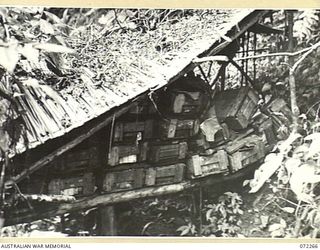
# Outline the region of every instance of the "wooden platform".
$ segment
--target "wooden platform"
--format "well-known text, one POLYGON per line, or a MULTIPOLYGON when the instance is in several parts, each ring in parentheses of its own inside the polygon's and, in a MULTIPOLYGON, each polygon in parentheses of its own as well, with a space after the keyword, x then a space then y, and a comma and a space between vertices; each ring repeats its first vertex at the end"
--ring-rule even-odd
POLYGON ((104 194, 97 194, 87 197, 79 199, 74 202, 57 204, 43 205, 42 208, 36 211, 31 209, 18 210, 14 211, 6 211, 7 218, 5 222, 5 226, 13 225, 15 224, 31 222, 40 219, 61 215, 72 212, 80 211, 102 205, 110 205, 122 202, 127 202, 136 199, 159 196, 164 195, 178 193, 194 188, 216 185, 241 178, 254 171, 258 167, 261 162, 257 162, 233 174, 225 176, 217 175, 213 175, 198 179, 184 181, 176 184, 167 185, 155 187, 149 187, 128 191, 122 191, 114 193, 104 194))

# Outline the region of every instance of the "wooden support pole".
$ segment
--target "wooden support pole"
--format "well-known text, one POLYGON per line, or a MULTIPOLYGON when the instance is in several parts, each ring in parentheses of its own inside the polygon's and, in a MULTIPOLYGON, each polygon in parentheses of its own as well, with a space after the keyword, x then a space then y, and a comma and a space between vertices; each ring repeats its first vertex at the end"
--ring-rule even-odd
MULTIPOLYGON (((242 35, 247 29, 259 21, 259 19, 269 12, 268 10, 255 10, 247 16, 236 25, 228 32, 227 32, 226 36, 230 38, 230 40, 221 42, 220 40, 216 42, 207 50, 198 55, 197 57, 200 58, 211 56, 215 55, 224 49, 229 45, 236 39, 242 35)), ((182 76, 191 71, 197 66, 197 64, 193 62, 191 62, 183 69, 169 80, 169 83, 173 82, 178 79, 182 76)))
POLYGON ((210 61, 210 63, 207 74, 207 78, 210 79, 211 73, 213 62, 214 61, 210 61))
POLYGON ((198 65, 198 67, 203 77, 207 84, 209 84, 209 82, 205 73, 202 67, 200 66, 202 65, 198 65))
MULTIPOLYGON (((213 78, 209 84, 211 87, 212 89, 216 83, 223 74, 225 74, 225 68, 227 67, 228 63, 224 63, 223 66, 222 64, 215 78, 213 78)), ((224 80, 224 79, 225 78, 221 79, 224 80)))
MULTIPOLYGON (((257 45, 257 36, 255 32, 254 35, 254 42, 253 40, 254 47, 253 52, 254 50, 254 56, 256 56, 257 48, 256 49, 257 45)), ((256 60, 254 57, 253 62, 253 80, 256 81, 256 60)))
POLYGON ((241 21, 231 29, 231 30, 225 35, 231 39, 228 41, 221 42, 217 42, 212 45, 210 49, 200 54, 198 57, 201 58, 201 57, 215 55, 230 44, 236 39, 242 35, 247 29, 259 21, 259 19, 263 17, 267 12, 268 14, 268 10, 256 10, 250 14, 241 21))
POLYGON ((222 92, 225 88, 225 84, 226 72, 227 63, 224 63, 221 67, 221 90, 222 92))
POLYGON ((244 68, 240 68, 242 67, 238 65, 235 61, 231 60, 230 59, 231 64, 235 66, 242 74, 248 81, 255 90, 259 93, 261 92, 260 89, 257 88, 254 81, 253 81, 243 69, 244 68))
MULTIPOLYGON (((245 33, 244 33, 241 39, 242 55, 242 57, 245 57, 245 33)), ((240 72, 242 72, 244 72, 245 62, 246 61, 241 61, 241 71, 239 68, 240 72)), ((242 73, 241 76, 241 86, 243 86, 244 76, 244 74, 242 73)))
POLYGON ((199 235, 201 235, 203 224, 202 217, 203 201, 203 189, 201 186, 199 189, 199 231, 198 229, 199 235))
POLYGON ((102 236, 116 236, 117 234, 117 222, 116 215, 115 206, 99 206, 99 214, 98 212, 99 220, 99 235, 102 236))
POLYGON ((61 228, 60 228, 62 233, 65 233, 66 226, 65 219, 65 215, 64 214, 60 216, 61 223, 60 221, 61 228))
POLYGON ((103 205, 111 205, 122 202, 126 202, 131 200, 177 193, 188 189, 213 185, 219 184, 228 181, 234 180, 242 177, 253 171, 260 163, 260 161, 237 172, 227 176, 209 176, 196 180, 189 180, 176 184, 154 187, 148 187, 135 190, 112 193, 101 194, 83 198, 71 203, 65 203, 58 205, 47 206, 44 210, 37 210, 37 212, 30 210, 24 212, 18 211, 7 211, 13 213, 5 215, 7 218, 5 222, 6 226, 21 223, 34 221, 38 219, 51 217, 75 211, 79 211, 103 205))
MULTIPOLYGON (((247 34, 246 39, 246 56, 249 56, 249 51, 248 53, 250 41, 250 32, 248 31, 245 33, 247 34)), ((248 75, 249 67, 249 60, 246 60, 246 67, 245 71, 248 75)), ((247 78, 246 77, 246 86, 248 82, 247 78)))

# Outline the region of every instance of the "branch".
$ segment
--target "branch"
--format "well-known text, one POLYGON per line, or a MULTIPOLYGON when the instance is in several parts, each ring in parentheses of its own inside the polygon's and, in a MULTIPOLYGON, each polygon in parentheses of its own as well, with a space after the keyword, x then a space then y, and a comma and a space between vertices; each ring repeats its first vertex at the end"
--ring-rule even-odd
POLYGON ((75 197, 67 195, 53 195, 35 194, 24 194, 24 199, 35 201, 37 201, 42 202, 40 201, 47 202, 72 202, 76 201, 75 197))
POLYGON ((320 47, 320 42, 317 43, 308 48, 308 51, 300 57, 298 61, 293 64, 295 65, 293 65, 291 70, 294 72, 297 68, 300 63, 310 54, 316 49, 319 47, 320 47))
POLYGON ((230 59, 230 63, 235 66, 250 83, 253 87, 255 87, 255 83, 254 82, 246 72, 237 64, 234 60, 230 59))
POLYGON ((229 60, 230 59, 226 56, 222 55, 217 55, 215 56, 210 56, 199 58, 198 57, 193 59, 192 62, 195 63, 201 63, 209 61, 219 61, 228 62, 229 60))
POLYGON ((313 49, 314 46, 318 47, 320 44, 320 42, 315 44, 310 47, 294 52, 286 52, 272 53, 268 54, 256 55, 244 57, 233 59, 236 61, 238 61, 250 59, 258 59, 267 57, 284 56, 296 56, 305 52, 310 51, 308 50, 313 49))

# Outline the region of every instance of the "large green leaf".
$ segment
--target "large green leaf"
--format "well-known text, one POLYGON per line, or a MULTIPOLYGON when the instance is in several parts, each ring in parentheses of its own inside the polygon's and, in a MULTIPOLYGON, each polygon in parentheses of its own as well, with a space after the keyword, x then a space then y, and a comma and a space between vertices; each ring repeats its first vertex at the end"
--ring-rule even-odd
POLYGON ((44 32, 42 33, 47 34, 54 35, 55 32, 54 27, 54 26, 47 21, 43 19, 40 19, 40 28, 41 32, 44 32))
POLYGON ((280 151, 280 153, 285 154, 287 154, 292 148, 292 144, 298 139, 302 137, 301 134, 297 133, 291 133, 287 139, 281 143, 280 144, 278 147, 280 151))
POLYGON ((73 49, 60 45, 48 43, 42 43, 34 45, 34 49, 35 48, 45 51, 49 52, 64 53, 75 53, 75 51, 73 49))
POLYGON ((24 46, 19 48, 19 52, 25 57, 26 57, 27 60, 32 63, 37 64, 39 63, 39 50, 34 48, 32 44, 25 44, 24 46))
POLYGON ((0 47, 0 65, 9 72, 12 74, 18 62, 20 57, 17 47, 17 45, 9 45, 9 47, 0 47))
POLYGON ((282 154, 278 154, 272 153, 265 158, 265 162, 255 171, 254 178, 250 183, 251 190, 248 192, 253 193, 254 193, 258 191, 264 184, 276 171, 281 165, 284 157, 282 154))
POLYGON ((307 184, 311 182, 311 184, 320 182, 320 175, 316 174, 318 169, 317 165, 313 162, 307 162, 299 167, 293 172, 291 177, 290 180, 290 186, 292 191, 296 194, 298 199, 308 203, 312 203, 313 199, 307 188, 307 184))
POLYGON ((302 163, 300 159, 298 158, 288 158, 284 163, 284 165, 289 175, 291 175, 301 164, 302 163))
POLYGON ((312 141, 310 145, 309 150, 306 156, 306 158, 311 158, 320 152, 320 133, 314 133, 305 137, 305 141, 311 140, 312 141))

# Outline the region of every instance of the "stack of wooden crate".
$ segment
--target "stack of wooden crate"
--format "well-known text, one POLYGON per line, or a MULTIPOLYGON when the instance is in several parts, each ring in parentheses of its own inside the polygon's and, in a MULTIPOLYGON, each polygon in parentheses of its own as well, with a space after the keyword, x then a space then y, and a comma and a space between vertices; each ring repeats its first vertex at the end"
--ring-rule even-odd
POLYGON ((49 184, 48 187, 48 194, 59 195, 80 196, 84 196, 89 195, 94 193, 95 189, 95 179, 93 173, 81 173, 83 174, 74 175, 64 178, 60 178, 52 179, 49 184))
MULTIPOLYGON (((181 182, 186 178, 193 179, 217 174, 224 175, 238 171, 262 159, 277 141, 275 130, 283 117, 290 120, 290 111, 283 100, 276 99, 266 106, 265 110, 258 108, 259 97, 255 91, 249 87, 227 90, 219 93, 211 100, 205 90, 201 88, 191 88, 189 83, 185 89, 182 81, 180 86, 175 86, 167 90, 163 96, 157 100, 147 97, 135 102, 133 107, 126 113, 117 119, 110 125, 111 141, 104 142, 109 145, 107 155, 107 166, 99 184, 96 179, 100 180, 100 176, 94 175, 95 169, 99 163, 99 155, 97 147, 77 149, 65 153, 61 159, 55 163, 51 170, 58 169, 64 171, 65 177, 52 177, 48 184, 48 194, 62 194, 78 196, 89 195, 95 192, 97 183, 103 192, 113 192, 136 189, 146 187, 171 184, 181 182), (271 112, 281 113, 280 118, 273 119, 271 112)), ((197 77, 199 85, 206 85, 200 83, 197 77)))
MULTIPOLYGON (((206 119, 200 124, 201 131, 204 135, 201 144, 207 147, 202 147, 202 151, 193 154, 188 163, 189 176, 192 178, 197 178, 213 174, 226 174, 237 171, 261 159, 265 154, 265 145, 261 137, 252 135, 256 131, 252 128, 253 120, 253 115, 257 112, 259 97, 253 90, 248 87, 241 87, 243 88, 228 90, 220 93, 215 96, 212 106, 206 114, 206 119)), ((263 120, 259 123, 265 125, 256 129, 261 133, 265 132, 271 146, 274 138, 268 133, 270 128, 268 123, 263 120)))
POLYGON ((147 165, 148 155, 150 142, 157 139, 157 131, 159 117, 155 108, 151 101, 147 98, 144 98, 136 103, 127 113, 115 121, 112 131, 112 143, 108 153, 108 167, 107 167, 102 186, 104 191, 111 192, 125 190, 129 190, 142 187, 144 184, 145 169, 147 165))
POLYGON ((166 98, 167 105, 163 105, 163 110, 159 103, 160 111, 159 113, 153 102, 146 98, 137 103, 136 107, 125 114, 123 119, 117 120, 114 125, 113 142, 112 146, 109 150, 108 168, 104 179, 103 190, 109 192, 124 190, 129 190, 145 186, 150 186, 170 184, 180 182, 185 178, 186 166, 186 161, 188 150, 188 146, 187 139, 199 133, 199 117, 205 104, 203 100, 204 93, 201 91, 174 90, 168 91, 170 98, 166 98))
POLYGON ((199 130, 199 118, 204 104, 204 93, 200 91, 175 90, 170 91, 170 102, 168 102, 168 108, 164 114, 166 118, 162 118, 159 124, 159 140, 153 142, 150 146, 149 157, 149 161, 153 166, 148 169, 146 177, 147 181, 147 185, 152 185, 169 184, 179 182, 185 178, 186 166, 186 161, 188 150, 188 139, 193 136, 198 134, 199 130))
POLYGON ((255 91, 248 87, 242 87, 238 89, 227 90, 216 95, 212 103, 207 98, 203 90, 177 88, 167 91, 167 98, 162 97, 162 104, 151 101, 147 98, 137 103, 135 107, 114 123, 112 138, 112 146, 109 150, 108 165, 103 184, 103 191, 108 192, 114 192, 124 190, 130 190, 150 186, 171 184, 180 182, 186 178, 192 179, 217 174, 224 175, 238 171, 249 165, 261 160, 276 142, 273 121, 270 117, 258 112, 258 104, 259 98, 255 91))
POLYGON ((89 195, 94 193, 96 189, 95 184, 96 186, 94 172, 99 164, 98 153, 98 148, 93 146, 88 148, 75 149, 65 153, 61 159, 56 161, 50 166, 51 176, 50 180, 49 180, 47 193, 55 195, 71 195, 76 197, 89 195), (61 179, 61 173, 63 173, 63 177, 61 179))

